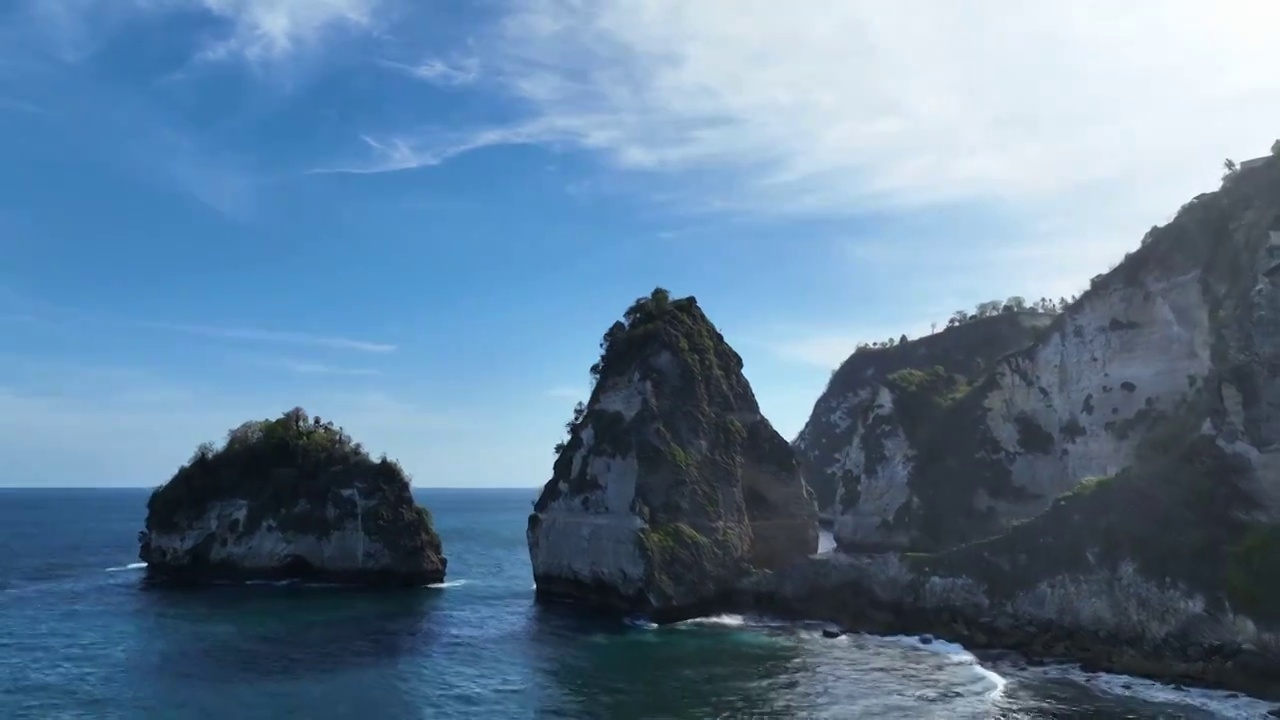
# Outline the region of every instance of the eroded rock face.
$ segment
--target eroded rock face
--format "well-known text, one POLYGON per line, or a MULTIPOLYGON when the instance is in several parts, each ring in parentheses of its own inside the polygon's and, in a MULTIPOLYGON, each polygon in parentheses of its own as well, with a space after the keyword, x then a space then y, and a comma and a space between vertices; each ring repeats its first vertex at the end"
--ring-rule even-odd
POLYGON ((407 477, 396 462, 374 460, 340 430, 296 409, 273 421, 251 421, 232 431, 225 448, 202 447, 188 464, 150 496, 145 530, 140 535, 140 559, 148 564, 148 576, 152 581, 191 583, 293 579, 350 584, 419 585, 442 582, 447 564, 428 512, 413 501, 407 477))
POLYGON ((1223 448, 1212 438, 1183 427, 1169 437, 1190 437, 1182 450, 1158 458, 1151 443, 1140 445, 1135 466, 1114 477, 1090 481, 1056 500, 1048 511, 1000 536, 937 553, 831 553, 813 557, 742 583, 743 603, 776 612, 836 621, 848 629, 890 634, 930 633, 971 647, 1015 649, 1036 656, 1082 662, 1091 668, 1222 687, 1280 699, 1280 541, 1280 526, 1257 521, 1249 514, 1264 509, 1244 484, 1251 471, 1247 461, 1223 448))
POLYGON ((788 444, 765 419, 742 372, 742 362, 692 299, 671 300, 662 290, 638 301, 605 337, 602 361, 592 370, 598 379, 589 401, 579 409, 528 524, 529 549, 539 597, 582 600, 631 612, 645 612, 661 622, 691 616, 714 604, 751 568, 774 568, 817 551, 817 511, 788 444))
POLYGON ((911 541, 905 526, 891 522, 909 509, 913 499, 910 480, 924 440, 924 425, 1008 353, 1028 346, 1053 320, 1053 316, 1035 312, 1011 312, 977 320, 893 347, 863 350, 853 355, 835 373, 794 445, 807 483, 813 487, 822 511, 834 515, 836 537, 843 545, 861 547, 904 547, 911 541))
POLYGON ((1008 329, 983 343, 957 341, 987 322, 1018 322, 997 317, 952 329, 895 348, 856 354, 840 369, 797 442, 808 479, 836 484, 836 539, 851 550, 900 549, 937 550, 990 536, 1044 512, 1055 498, 1087 478, 1112 475, 1132 464, 1137 446, 1158 420, 1204 393, 1213 401, 1201 419, 1213 421, 1213 432, 1254 465, 1253 481, 1275 496, 1280 479, 1280 368, 1275 363, 1280 342, 1280 233, 1276 229, 1278 163, 1273 160, 1240 172, 1220 191, 1195 198, 1168 226, 1154 229, 1120 267, 1094 279, 1091 289, 1047 326, 1021 333, 1008 329))
MULTIPOLYGON (((800 563, 743 584, 744 594, 779 610, 840 620, 853 628, 887 632, 928 632, 976 646, 1012 647, 1119 671, 1230 687, 1274 696, 1280 689, 1280 279, 1280 158, 1271 158, 1228 177, 1221 190, 1195 198, 1113 271, 1095 278, 1090 289, 1025 348, 1006 355, 972 383, 918 368, 864 392, 857 408, 863 424, 846 449, 853 470, 842 482, 841 553, 800 563)), ((843 408, 823 407, 828 418, 843 408)))

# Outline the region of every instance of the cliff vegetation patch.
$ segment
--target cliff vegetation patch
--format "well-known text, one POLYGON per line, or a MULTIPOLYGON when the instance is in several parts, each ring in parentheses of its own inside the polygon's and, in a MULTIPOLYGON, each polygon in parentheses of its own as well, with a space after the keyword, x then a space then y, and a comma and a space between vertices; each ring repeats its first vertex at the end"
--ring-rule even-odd
POLYGON ((376 461, 341 428, 318 417, 309 417, 302 408, 294 408, 278 418, 249 421, 230 431, 222 447, 204 442, 170 480, 154 490, 147 503, 149 531, 176 532, 217 502, 239 500, 246 502, 246 515, 237 529, 242 536, 254 533, 267 518, 275 518, 282 530, 326 535, 356 512, 355 500, 342 491, 355 488, 366 497, 387 496, 404 501, 397 504, 384 503, 363 518, 366 532, 409 524, 416 528, 426 527, 425 541, 438 547, 439 540, 431 529, 429 511, 414 504, 409 493, 409 479, 399 464, 383 456, 376 461))

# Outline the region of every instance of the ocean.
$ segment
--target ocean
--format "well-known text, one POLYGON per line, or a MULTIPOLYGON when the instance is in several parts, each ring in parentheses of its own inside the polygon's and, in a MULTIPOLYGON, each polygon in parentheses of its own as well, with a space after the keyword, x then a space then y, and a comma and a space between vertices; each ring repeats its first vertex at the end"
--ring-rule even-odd
POLYGON ((322 719, 689 718, 1169 718, 1250 718, 1263 716, 1270 705, 1227 693, 1179 689, 1136 679, 978 658, 948 643, 853 635, 823 639, 820 625, 725 615, 658 628, 635 625, 568 607, 536 606, 523 530, 536 490, 415 490, 415 495, 432 510, 449 560, 448 583, 415 591, 383 593, 337 588, 265 585, 174 591, 141 588, 136 539, 144 518, 147 490, 0 490, 0 718, 322 719))

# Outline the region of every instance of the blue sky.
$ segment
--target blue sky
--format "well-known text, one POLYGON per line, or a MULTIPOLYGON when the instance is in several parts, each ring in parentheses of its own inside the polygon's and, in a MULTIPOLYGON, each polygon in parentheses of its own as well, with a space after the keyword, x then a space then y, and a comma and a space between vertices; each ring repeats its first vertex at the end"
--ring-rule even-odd
POLYGON ((15 0, 0 8, 0 486, 153 485, 165 480, 197 445, 250 418, 272 416, 297 404, 340 423, 371 448, 399 458, 421 486, 533 486, 545 480, 572 404, 583 396, 600 335, 633 299, 657 285, 696 296, 738 351, 765 412, 788 438, 800 429, 831 370, 860 341, 927 332, 931 323, 990 297, 1071 295, 1193 195, 1216 186, 1222 159, 1260 156, 1280 134, 1279 9, 1262 2, 1055 3, 835 2, 571 0, 15 0))

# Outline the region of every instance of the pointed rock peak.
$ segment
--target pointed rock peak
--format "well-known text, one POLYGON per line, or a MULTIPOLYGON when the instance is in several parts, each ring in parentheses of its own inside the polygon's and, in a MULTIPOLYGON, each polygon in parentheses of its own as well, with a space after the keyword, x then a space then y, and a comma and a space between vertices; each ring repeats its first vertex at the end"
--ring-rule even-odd
POLYGON ((817 550, 816 510, 789 445, 762 416, 737 355, 691 297, 674 300, 661 288, 637 300, 603 336, 601 360, 591 368, 596 382, 589 401, 576 409, 567 440, 558 446, 553 472, 530 518, 528 540, 540 595, 587 599, 672 620, 706 608, 752 567, 771 567, 817 550))

